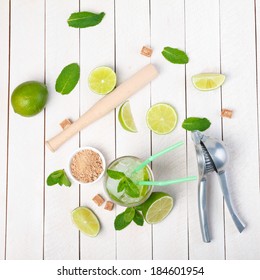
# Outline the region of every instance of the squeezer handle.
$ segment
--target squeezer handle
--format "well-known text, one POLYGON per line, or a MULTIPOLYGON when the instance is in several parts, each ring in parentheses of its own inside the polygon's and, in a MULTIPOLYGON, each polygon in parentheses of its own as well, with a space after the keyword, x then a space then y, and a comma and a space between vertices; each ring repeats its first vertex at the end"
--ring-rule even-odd
POLYGON ((224 171, 218 173, 219 177, 219 181, 221 186, 222 191, 225 201, 226 204, 232 218, 237 228, 240 233, 245 229, 245 225, 243 224, 238 216, 235 212, 232 205, 228 189, 228 187, 226 175, 224 171))
POLYGON ((206 177, 204 177, 199 181, 198 190, 198 204, 199 212, 200 224, 202 236, 204 242, 208 243, 211 241, 210 238, 208 222, 207 213, 207 194, 206 187, 207 189, 206 182, 207 184, 206 177))

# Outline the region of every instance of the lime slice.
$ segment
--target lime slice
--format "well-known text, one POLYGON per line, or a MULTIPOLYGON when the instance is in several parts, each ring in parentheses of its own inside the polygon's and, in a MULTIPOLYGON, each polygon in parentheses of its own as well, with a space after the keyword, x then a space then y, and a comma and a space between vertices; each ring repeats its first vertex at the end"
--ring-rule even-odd
POLYGON ((176 126, 178 118, 175 109, 171 106, 167 104, 163 103, 160 103, 153 105, 148 111, 146 115, 146 121, 149 128, 154 132, 158 134, 167 134, 171 132, 176 126))
POLYGON ((95 93, 104 95, 109 93, 115 88, 117 79, 116 80, 116 75, 114 71, 111 68, 102 66, 95 69, 90 73, 88 80, 89 88, 95 93))
POLYGON ((194 86, 199 90, 204 91, 208 91, 213 90, 218 88, 224 83, 225 79, 225 75, 221 74, 207 73, 203 73, 205 74, 199 74, 192 77, 192 81, 194 86))
POLYGON ((78 207, 72 211, 72 219, 74 223, 80 231, 91 237, 93 237, 97 236, 100 230, 100 224, 95 214, 89 209, 85 207, 78 207))
POLYGON ((173 198, 169 195, 165 193, 161 192, 153 192, 146 202, 139 206, 139 208, 141 207, 144 216, 147 223, 152 224, 158 223, 165 219, 173 208, 173 198))
POLYGON ((119 121, 123 128, 128 131, 133 132, 137 132, 137 129, 133 118, 129 101, 126 101, 120 108, 118 116, 119 121))

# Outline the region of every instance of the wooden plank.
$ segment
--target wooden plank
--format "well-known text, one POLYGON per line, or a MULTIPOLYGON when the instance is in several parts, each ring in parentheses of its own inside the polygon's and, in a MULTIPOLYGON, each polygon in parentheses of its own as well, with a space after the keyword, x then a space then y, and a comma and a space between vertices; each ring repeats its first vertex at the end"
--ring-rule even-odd
MULTIPOLYGON (((152 151, 155 153, 179 141, 183 141, 186 144, 186 133, 181 126, 182 120, 185 119, 185 66, 181 65, 174 65, 165 60, 161 54, 164 47, 169 46, 176 47, 181 49, 185 49, 184 42, 185 38, 184 29, 184 5, 183 1, 176 1, 166 0, 162 5, 161 1, 155 0, 151 0, 151 42, 154 52, 151 61, 160 67, 160 78, 154 81, 151 88, 151 98, 153 104, 164 102, 170 104, 176 108, 179 120, 176 129, 168 135, 163 136, 152 134, 152 151)), ((186 185, 180 185, 158 188, 155 190, 166 192, 172 195, 175 200, 175 206, 169 217, 161 223, 153 226, 153 259, 188 259, 187 208, 187 192, 186 185)), ((160 158, 153 162, 153 170, 156 180, 166 180, 186 176, 186 145, 184 146, 160 158)))
POLYGON ((230 157, 230 164, 227 171, 228 175, 231 197, 236 208, 241 217, 246 222, 247 227, 243 233, 239 234, 234 225, 227 210, 225 210, 226 230, 226 259, 260 259, 260 241, 259 237, 260 227, 259 221, 260 217, 259 172, 257 112, 256 81, 256 58, 255 39, 254 0, 246 1, 239 0, 234 7, 229 1, 220 1, 221 23, 221 58, 223 71, 228 77, 227 81, 223 87, 223 107, 229 108, 234 110, 234 116, 231 120, 225 119, 223 123, 223 133, 224 139, 229 147, 230 157))
MULTIPOLYGON (((150 62, 140 54, 141 49, 145 44, 149 44, 150 40, 149 13, 149 1, 143 0, 138 1, 138 5, 133 0, 118 0, 115 7, 116 9, 116 67, 119 83, 123 81, 129 77, 144 66, 150 62)), ((150 133, 145 122, 145 114, 150 105, 150 87, 148 86, 135 95, 130 99, 132 111, 135 118, 137 127, 139 132, 137 134, 128 132, 123 129, 117 120, 116 126, 116 157, 127 155, 132 155, 144 159, 150 156, 150 133)), ((117 232, 117 259, 152 259, 152 241, 151 226, 147 225, 139 227, 133 223, 121 232, 117 232)), ((125 209, 121 207, 117 207, 117 215, 125 209)))
MULTIPOLYGON (((191 77, 196 74, 211 72, 220 73, 220 52, 219 29, 219 1, 194 0, 186 2, 186 47, 190 60, 187 66, 187 72, 186 76, 187 84, 187 117, 206 117, 211 121, 212 125, 206 134, 217 138, 221 138, 221 120, 220 116, 221 104, 221 98, 219 89, 212 92, 200 92, 194 88, 191 81, 191 77)), ((209 177, 208 184, 208 217, 211 236, 212 240, 210 244, 203 243, 200 230, 198 209, 197 182, 192 182, 188 184, 188 197, 189 241, 189 259, 224 259, 224 239, 223 216, 223 202, 221 190, 216 177, 209 177)), ((195 175, 197 172, 197 165, 194 146, 191 140, 190 133, 188 133, 188 169, 189 175, 195 175)))
MULTIPOLYGON (((42 112, 36 116, 31 118, 24 118, 17 114, 11 109, 9 119, 10 123, 9 146, 9 162, 8 185, 7 241, 6 256, 7 259, 42 259, 43 233, 43 173, 44 151, 44 113, 42 112)), ((44 78, 44 0, 28 1, 12 1, 11 12, 11 82, 10 80, 11 91, 21 83, 30 80, 34 80, 43 82, 44 78)))
MULTIPOLYGON (((256 49, 256 60, 257 58, 256 65, 256 75, 257 73, 256 81, 256 85, 258 100, 258 118, 259 120, 259 110, 260 102, 259 98, 260 94, 260 15, 260 0, 256 0, 255 3, 255 16, 254 14, 255 20, 255 31, 256 49)), ((258 138, 259 140, 260 138, 260 131, 259 127, 260 123, 258 120, 258 138)), ((259 188, 260 190, 260 185, 259 188)), ((260 152, 259 153, 260 155, 260 152)))
MULTIPOLYGON (((82 114, 103 97, 93 93, 89 89, 87 80, 90 72, 95 68, 101 66, 108 66, 114 68, 114 0, 100 0, 98 4, 94 1, 81 1, 81 11, 105 12, 106 14, 102 22, 97 26, 92 28, 82 29, 80 33, 80 57, 82 78, 80 84, 81 95, 80 96, 80 112, 82 114)), ((82 234, 80 236, 80 249, 81 259, 115 259, 116 252, 115 251, 115 232, 113 224, 115 216, 115 211, 110 212, 104 209, 104 205, 98 207, 91 199, 98 193, 107 200, 105 193, 102 180, 91 187, 81 185, 81 205, 90 207, 98 216, 101 224, 101 230, 99 234, 96 238, 90 238, 82 234)), ((81 146, 92 146, 97 148, 104 154, 107 164, 113 160, 115 156, 115 113, 112 112, 81 132, 80 137, 81 146)))
POLYGON ((1 66, 0 71, 0 91, 1 95, 0 110, 0 175, 1 173, 0 180, 0 259, 5 259, 5 240, 6 218, 6 191, 7 153, 7 147, 8 125, 8 109, 9 79, 9 1, 1 1, 0 12, 0 39, 1 43, 0 54, 0 62, 1 66))
MULTIPOLYGON (((67 19, 70 14, 79 10, 79 5, 78 1, 70 1, 65 4, 63 0, 48 0, 46 3, 46 73, 47 82, 50 90, 50 98, 46 112, 46 140, 58 133, 62 129, 58 124, 66 118, 73 120, 77 119, 79 115, 79 85, 68 95, 62 95, 55 91, 55 82, 61 70, 67 65, 71 63, 79 63, 79 31, 73 28, 69 28, 67 24, 67 19)), ((44 259, 79 259, 79 238, 78 231, 71 221, 71 211, 79 205, 79 193, 78 184, 73 183, 70 188, 56 185, 52 187, 46 186, 45 191, 45 224, 44 259)), ((53 153, 46 148, 46 177, 52 172, 56 170, 65 168, 67 170, 70 155, 79 147, 79 137, 75 136, 66 143, 57 151, 53 153)))

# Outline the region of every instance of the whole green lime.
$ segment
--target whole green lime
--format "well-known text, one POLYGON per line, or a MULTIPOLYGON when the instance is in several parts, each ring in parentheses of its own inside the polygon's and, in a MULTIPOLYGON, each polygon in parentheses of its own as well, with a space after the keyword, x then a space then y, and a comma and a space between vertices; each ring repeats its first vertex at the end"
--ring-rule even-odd
POLYGON ((11 99, 11 103, 15 113, 19 114, 22 116, 26 117, 30 117, 35 115, 42 111, 46 104, 48 97, 48 90, 46 86, 46 85, 36 81, 29 81, 21 84, 15 88, 12 94, 11 99))

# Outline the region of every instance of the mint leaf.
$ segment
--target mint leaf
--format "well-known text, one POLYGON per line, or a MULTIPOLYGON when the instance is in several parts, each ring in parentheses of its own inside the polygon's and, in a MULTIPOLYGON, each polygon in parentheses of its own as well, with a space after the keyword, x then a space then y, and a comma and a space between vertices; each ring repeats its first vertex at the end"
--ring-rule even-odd
POLYGON ((105 14, 104 12, 99 13, 101 14, 96 14, 91 12, 83 11, 84 12, 80 12, 72 13, 71 15, 67 21, 69 26, 71 27, 78 28, 85 28, 95 26, 99 24, 102 20, 104 18, 105 14))
POLYGON ((55 87, 56 91, 62 94, 63 95, 68 94, 74 89, 78 82, 80 77, 80 68, 78 64, 76 63, 72 63, 63 68, 56 81, 55 87))
POLYGON ((54 172, 49 175, 47 179, 47 185, 50 186, 57 184, 59 181, 59 180, 63 173, 63 170, 58 170, 54 172))
POLYGON ((133 219, 135 215, 135 209, 131 207, 132 208, 128 208, 123 212, 124 214, 124 218, 126 222, 131 222, 133 219))
POLYGON ((66 174, 64 170, 58 170, 56 171, 55 171, 49 175, 46 181, 48 186, 52 186, 56 184, 59 184, 60 186, 64 185, 70 187, 71 185, 71 183, 66 174))
POLYGON ((182 127, 187 130, 190 131, 196 131, 194 130, 204 131, 210 127, 211 123, 207 118, 190 117, 190 118, 185 119, 182 124, 182 127))
POLYGON ((114 222, 114 226, 115 230, 121 230, 127 227, 131 222, 132 221, 128 222, 125 219, 125 212, 124 212, 118 215, 117 216, 114 222))
POLYGON ((138 186, 136 186, 130 178, 126 177, 125 193, 131 197, 136 198, 138 198, 140 194, 140 191, 138 186))
POLYGON ((112 170, 108 169, 107 172, 108 176, 113 179, 117 180, 121 179, 125 177, 125 174, 122 172, 112 170))
POLYGON ((125 189, 126 183, 126 179, 124 178, 120 180, 122 181, 119 182, 118 188, 117 186, 117 191, 118 193, 123 191, 125 189))
POLYGON ((135 214, 135 215, 133 219, 133 220, 137 225, 142 226, 143 226, 144 222, 144 218, 142 214, 138 211, 136 209, 135 214))
POLYGON ((71 185, 71 183, 67 176, 65 172, 64 172, 60 179, 60 180, 59 184, 62 185, 66 185, 64 186, 70 187, 71 185))
POLYGON ((144 222, 144 218, 142 214, 134 208, 133 207, 129 207, 123 212, 117 216, 114 222, 114 226, 116 230, 121 230, 125 228, 133 221, 138 225, 141 226, 143 226, 144 222))
POLYGON ((177 64, 187 64, 189 61, 189 59, 186 53, 183 51, 176 48, 169 47, 165 47, 163 51, 162 50, 162 55, 169 61, 172 63, 177 64))

